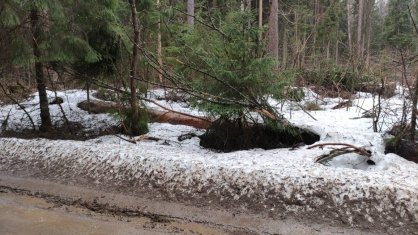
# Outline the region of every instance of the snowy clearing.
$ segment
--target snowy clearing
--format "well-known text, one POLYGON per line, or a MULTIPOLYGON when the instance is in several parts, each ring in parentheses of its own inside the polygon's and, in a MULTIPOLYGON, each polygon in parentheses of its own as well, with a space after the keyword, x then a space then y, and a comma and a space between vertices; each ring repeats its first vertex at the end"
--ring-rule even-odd
MULTIPOLYGON (((284 115, 290 122, 318 133, 321 137, 320 143, 339 142, 367 148, 372 151, 372 159, 377 165, 367 165, 365 157, 352 154, 340 156, 330 161, 327 166, 313 162, 317 156, 329 152, 333 148, 309 149, 305 146, 295 149, 281 149, 267 150, 257 149, 227 153, 219 153, 201 148, 197 137, 180 142, 176 139, 179 135, 193 132, 201 135, 203 131, 187 126, 153 123, 149 125, 151 131, 146 135, 163 139, 159 141, 141 141, 134 145, 113 136, 106 136, 86 141, 73 141, 37 139, 27 140, 12 138, 1 138, 0 145, 2 151, 0 159, 0 170, 4 172, 24 172, 32 176, 53 178, 60 181, 83 182, 91 182, 98 186, 112 185, 126 187, 133 192, 138 188, 146 188, 172 198, 181 198, 230 206, 242 206, 257 211, 263 211, 278 215, 293 213, 328 218, 336 218, 354 226, 381 226, 385 227, 418 224, 418 164, 406 160, 394 154, 384 154, 383 133, 374 133, 372 129, 372 118, 360 118, 363 111, 371 108, 373 100, 369 94, 358 93, 352 108, 331 110, 341 99, 321 99, 318 104, 325 110, 309 112, 317 121, 291 103, 277 104, 278 109, 282 108, 284 115)), ((97 130, 117 123, 116 118, 103 114, 90 115, 76 107, 78 102, 85 100, 85 92, 77 90, 56 92, 58 96, 64 98, 63 108, 69 120, 82 123, 88 130, 97 130)), ((31 128, 30 123, 24 112, 15 105, 5 105, 0 108, 0 123, 3 123, 3 130, 11 129, 16 130, 31 128)), ((33 95, 31 99, 22 103, 28 110, 37 125, 39 121, 38 96, 33 95)), ((205 115, 195 110, 191 110, 182 103, 157 101, 165 106, 197 115, 205 115)), ((396 111, 402 104, 402 97, 398 95, 390 99, 384 100, 384 104, 396 111)), ((57 123, 62 123, 61 112, 58 105, 50 105, 53 120, 57 123)), ((306 89, 306 98, 302 103, 315 100, 315 94, 306 89)), ((394 122, 398 117, 395 115, 386 119, 394 122)), ((54 93, 50 91, 49 96, 54 97, 54 93)), ((382 124, 383 132, 387 128, 382 124)))

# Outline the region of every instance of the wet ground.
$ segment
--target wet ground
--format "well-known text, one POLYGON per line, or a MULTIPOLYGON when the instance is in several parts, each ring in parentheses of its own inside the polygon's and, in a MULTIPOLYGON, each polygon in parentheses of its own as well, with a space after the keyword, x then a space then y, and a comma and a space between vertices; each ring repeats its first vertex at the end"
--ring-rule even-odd
POLYGON ((0 234, 24 234, 28 235, 47 234, 137 234, 223 234, 231 232, 221 228, 211 227, 207 225, 190 222, 174 221, 166 221, 156 222, 149 218, 143 217, 128 217, 107 215, 93 212, 87 209, 72 206, 58 205, 48 202, 43 199, 22 195, 18 195, 8 192, 2 192, 0 196, 0 234))
POLYGON ((372 234, 371 231, 360 230, 353 228, 321 223, 315 223, 289 218, 273 219, 258 215, 244 213, 238 214, 218 208, 204 208, 188 205, 114 193, 104 192, 76 186, 71 186, 43 180, 12 177, 0 174, 0 234, 6 235, 13 234, 35 235, 40 234, 136 234, 193 234, 208 235, 227 234, 238 235, 265 234, 269 235, 276 234, 372 234))

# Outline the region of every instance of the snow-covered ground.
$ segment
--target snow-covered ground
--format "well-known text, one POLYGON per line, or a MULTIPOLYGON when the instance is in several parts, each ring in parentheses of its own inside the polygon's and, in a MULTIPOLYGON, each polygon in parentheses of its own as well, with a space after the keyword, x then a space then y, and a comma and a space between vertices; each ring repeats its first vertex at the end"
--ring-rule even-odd
MULTIPOLYGON (((300 103, 317 102, 324 110, 310 112, 316 121, 292 103, 276 104, 286 118, 297 126, 306 128, 319 134, 321 138, 318 143, 345 143, 369 149, 372 153, 372 159, 377 165, 367 165, 365 157, 354 154, 343 155, 335 158, 326 165, 315 163, 315 158, 332 150, 331 146, 320 149, 309 149, 305 146, 295 150, 287 149, 261 150, 257 149, 227 153, 220 153, 201 148, 197 137, 180 142, 177 136, 192 132, 200 135, 203 131, 187 126, 153 123, 149 125, 150 129, 148 136, 161 138, 161 141, 140 141, 133 145, 114 136, 105 136, 83 142, 79 141, 47 140, 43 139, 25 140, 12 138, 0 140, 0 170, 7 171, 35 168, 36 175, 46 175, 62 179, 80 180, 91 179, 98 185, 111 184, 131 185, 132 187, 157 186, 170 196, 183 195, 197 200, 210 198, 214 201, 234 203, 279 214, 293 213, 310 213, 325 217, 336 217, 350 224, 363 225, 399 226, 418 222, 418 165, 393 154, 384 154, 383 133, 373 133, 371 118, 361 118, 364 111, 372 108, 373 99, 370 94, 358 93, 352 107, 335 110, 330 109, 342 100, 328 98, 320 99, 311 91, 305 89, 306 98, 300 103)), ((57 91, 58 96, 64 98, 63 108, 69 120, 79 122, 91 130, 102 128, 117 122, 115 118, 104 114, 90 115, 76 107, 77 103, 85 99, 85 93, 79 90, 57 91)), ((24 112, 15 105, 5 105, 0 108, 0 121, 5 129, 15 129, 30 128, 30 124, 24 112), (9 116, 7 123, 3 121, 9 116)), ((393 122, 400 118, 400 110, 403 96, 399 95, 381 102, 393 112, 392 116, 386 115, 383 123, 393 122)), ((28 110, 38 125, 39 123, 38 97, 34 94, 31 99, 22 103, 28 110)), ((191 110, 186 104, 166 101, 156 101, 164 106, 196 115, 205 115, 197 110, 191 110)), ((59 106, 50 105, 52 115, 55 122, 62 121, 59 106)), ((160 108, 148 102, 149 107, 160 108)), ((154 95, 161 94, 161 90, 156 90, 154 95)), ((387 129, 386 125, 382 125, 382 132, 387 129)), ((49 92, 50 96, 54 98, 54 92, 49 92)))

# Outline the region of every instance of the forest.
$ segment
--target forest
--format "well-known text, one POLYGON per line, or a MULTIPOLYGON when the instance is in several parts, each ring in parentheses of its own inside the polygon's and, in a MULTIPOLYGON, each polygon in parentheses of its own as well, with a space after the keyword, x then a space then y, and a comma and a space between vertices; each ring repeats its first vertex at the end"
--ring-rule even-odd
MULTIPOLYGON (((418 147, 417 141, 418 67, 418 0, 174 0, 0 0, 0 181, 5 177, 26 177, 120 192, 137 196, 142 194, 170 201, 243 210, 277 219, 299 215, 311 223, 335 222, 339 229, 358 229, 366 233, 390 230, 394 234, 415 234, 418 230, 418 147)), ((239 235, 249 231, 258 234, 292 233, 288 231, 237 226, 239 235)), ((321 232, 344 231, 328 229, 321 232)), ((109 212, 104 203, 101 208, 109 212)))

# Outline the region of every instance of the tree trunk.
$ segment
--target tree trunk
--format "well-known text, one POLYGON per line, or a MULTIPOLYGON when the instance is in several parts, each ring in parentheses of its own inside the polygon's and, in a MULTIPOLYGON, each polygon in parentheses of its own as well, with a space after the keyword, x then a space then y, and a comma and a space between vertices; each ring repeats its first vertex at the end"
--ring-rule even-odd
POLYGON ((140 35, 139 25, 137 13, 135 0, 129 0, 130 5, 131 9, 131 17, 132 25, 134 32, 132 53, 130 69, 130 79, 129 77, 130 85, 130 94, 131 116, 131 131, 133 135, 139 134, 139 129, 138 125, 139 121, 139 108, 137 96, 136 91, 136 79, 137 71, 138 55, 138 51, 140 35))
POLYGON ((335 47, 335 64, 338 65, 339 55, 339 42, 340 41, 336 40, 335 47))
POLYGON ((330 41, 329 39, 327 43, 326 54, 326 59, 328 63, 330 59, 330 41))
POLYGON ((42 52, 38 45, 42 42, 44 36, 43 21, 40 17, 43 15, 41 10, 37 9, 32 9, 30 13, 31 26, 32 32, 32 43, 33 53, 35 57, 35 74, 37 86, 40 102, 40 112, 41 122, 40 131, 47 131, 52 129, 52 123, 49 110, 49 107, 45 81, 46 81, 43 69, 44 67, 42 61, 41 63, 42 52))
POLYGON ((410 140, 414 143, 415 143, 416 125, 417 113, 418 95, 418 72, 417 70, 415 85, 413 98, 412 103, 411 123, 410 136, 410 140))
POLYGON ((366 65, 368 69, 370 66, 371 52, 370 52, 371 36, 372 31, 371 26, 371 20, 369 19, 370 21, 368 27, 368 34, 367 43, 367 47, 366 51, 367 49, 366 56, 367 54, 366 61, 366 65))
POLYGON ((194 8, 195 8, 194 4, 194 0, 187 0, 187 22, 189 26, 193 26, 194 24, 194 8))
POLYGON ((259 28, 260 30, 259 35, 259 39, 258 37, 259 41, 260 45, 261 45, 262 39, 262 32, 261 30, 263 26, 263 0, 259 0, 259 20, 258 18, 259 24, 259 28))
MULTIPOLYGON (((313 41, 312 46, 313 50, 312 51, 312 56, 313 62, 315 69, 317 66, 317 62, 318 62, 316 54, 317 46, 317 30, 315 30, 313 36, 313 41)), ((313 25, 318 25, 319 19, 319 0, 315 0, 314 3, 314 12, 313 25)))
MULTIPOLYGON (((157 52, 159 69, 158 74, 159 79, 160 83, 163 83, 162 66, 162 49, 161 32, 161 17, 159 17, 157 26, 158 30, 157 35, 157 52)), ((157 0, 157 9, 160 10, 160 0, 157 0)))
POLYGON ((352 40, 352 28, 353 22, 352 5, 352 0, 347 0, 347 23, 348 43, 350 55, 351 57, 353 52, 352 47, 353 49, 352 40))
POLYGON ((363 56, 364 49, 363 48, 363 25, 364 5, 364 0, 359 0, 358 7, 358 15, 357 34, 357 56, 359 60, 362 60, 363 56))
POLYGON ((286 69, 287 67, 288 50, 288 42, 287 29, 284 29, 283 32, 283 42, 282 59, 282 69, 286 69))
POLYGON ((278 68, 279 50, 278 46, 279 47, 278 43, 279 39, 278 26, 278 0, 271 0, 269 19, 268 43, 267 48, 268 55, 269 55, 275 59, 276 63, 275 69, 276 68, 277 69, 278 68))
POLYGON ((370 0, 372 1, 368 1, 367 8, 368 6, 367 13, 368 11, 367 24, 367 38, 366 57, 366 65, 369 69, 370 64, 371 54, 370 50, 371 38, 372 30, 373 32, 372 25, 372 15, 375 3, 375 0, 370 0))

